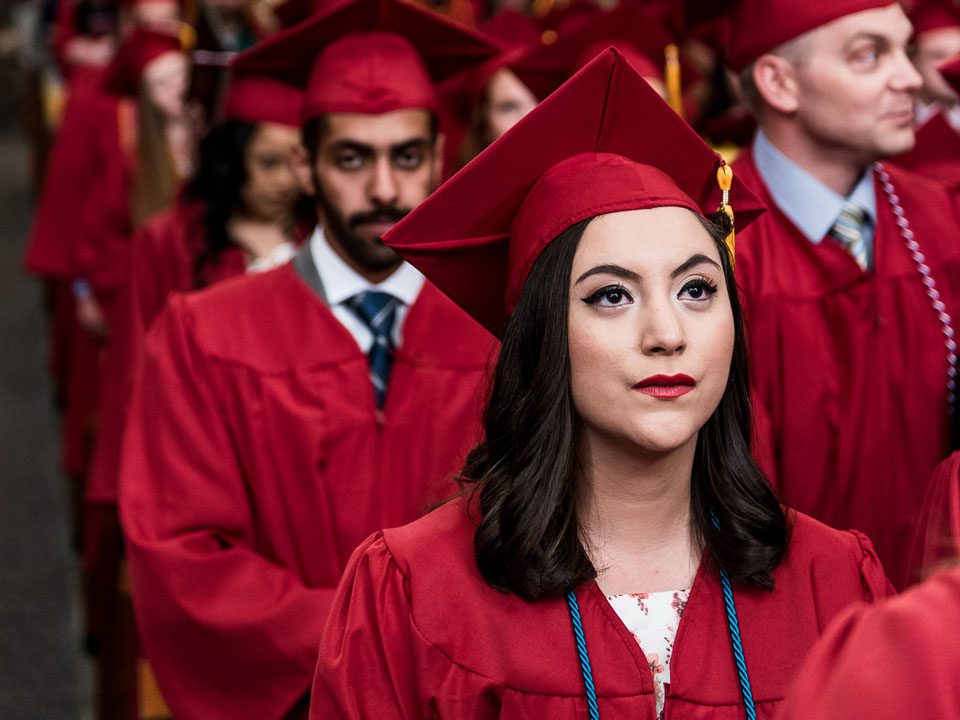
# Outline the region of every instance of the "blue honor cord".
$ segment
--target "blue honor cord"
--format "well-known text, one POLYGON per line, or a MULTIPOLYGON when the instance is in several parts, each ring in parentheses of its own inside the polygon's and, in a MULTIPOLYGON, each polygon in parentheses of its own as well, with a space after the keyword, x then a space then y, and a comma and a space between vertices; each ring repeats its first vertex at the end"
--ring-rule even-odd
MULTIPOLYGON (((729 575, 725 569, 720 569, 720 576, 729 633, 741 694, 745 709, 747 720, 756 720, 756 710, 744 653, 732 585, 729 575)), ((579 606, 574 590, 570 589, 566 596, 568 608, 575 639, 588 709, 589 720, 600 720, 599 707, 579 606)))

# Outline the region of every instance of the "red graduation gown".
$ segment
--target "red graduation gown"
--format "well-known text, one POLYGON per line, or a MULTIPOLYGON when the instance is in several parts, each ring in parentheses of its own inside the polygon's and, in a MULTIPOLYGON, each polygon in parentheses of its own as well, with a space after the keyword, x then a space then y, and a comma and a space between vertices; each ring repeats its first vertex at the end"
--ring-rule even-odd
POLYGON ((104 379, 99 398, 99 426, 86 493, 87 502, 116 504, 117 498, 117 478, 121 442, 135 365, 147 330, 172 293, 194 290, 200 282, 204 287, 245 272, 244 254, 236 247, 225 248, 216 260, 198 271, 196 260, 204 245, 203 204, 183 201, 152 218, 133 235, 128 279, 120 289, 124 295, 117 308, 116 320, 104 358, 104 379))
POLYGON ((922 509, 913 546, 912 580, 917 580, 939 565, 960 558, 960 452, 956 452, 938 466, 932 477, 922 509))
MULTIPOLYGON (((745 305, 758 421, 757 455, 788 504, 834 527, 861 529, 872 539, 894 585, 905 583, 912 536, 931 471, 947 452, 948 406, 946 395, 947 364, 944 335, 879 183, 876 188, 878 219, 875 235, 875 271, 866 274, 839 244, 827 239, 816 245, 807 240, 775 205, 747 152, 734 165, 736 175, 761 196, 770 209, 737 238, 737 279, 745 305)), ((960 329, 960 235, 954 198, 944 185, 889 166, 892 181, 956 328, 960 329)))
POLYGON ((954 720, 960 717, 960 635, 957 631, 957 621, 960 616, 960 567, 942 572, 900 596, 871 608, 851 609, 835 622, 808 657, 777 720, 902 720, 906 718, 929 720, 954 720))
POLYGON ((487 362, 494 350, 494 340, 428 282, 409 311, 393 366, 384 411, 377 412, 366 358, 350 334, 290 265, 264 274, 231 279, 202 292, 173 296, 148 335, 130 403, 121 469, 120 510, 127 541, 132 587, 143 647, 174 715, 185 718, 279 718, 308 692, 316 663, 317 646, 334 590, 353 549, 374 529, 410 521, 456 488, 451 479, 478 436, 487 362))
MULTIPOLYGON (((407 526, 374 534, 356 551, 339 589, 322 639, 310 718, 485 720, 496 718, 569 719, 586 717, 586 701, 565 598, 531 603, 489 588, 476 569, 473 551, 474 518, 468 516, 466 499, 462 498, 407 526)), ((807 651, 832 617, 849 605, 887 594, 889 585, 866 537, 855 533, 835 531, 801 514, 796 520, 792 544, 782 565, 774 572, 775 592, 737 588, 736 599, 742 636, 759 717, 770 719, 807 651)), ((719 576, 707 560, 698 572, 676 636, 665 708, 666 719, 700 720, 742 717, 741 698, 728 636, 719 576)), ((643 652, 594 582, 577 590, 603 720, 656 720, 653 680, 643 652)))
POLYGON ((944 183, 954 189, 960 188, 960 133, 950 126, 941 113, 936 113, 923 125, 917 129, 915 146, 912 150, 889 160, 894 164, 924 176, 944 183))

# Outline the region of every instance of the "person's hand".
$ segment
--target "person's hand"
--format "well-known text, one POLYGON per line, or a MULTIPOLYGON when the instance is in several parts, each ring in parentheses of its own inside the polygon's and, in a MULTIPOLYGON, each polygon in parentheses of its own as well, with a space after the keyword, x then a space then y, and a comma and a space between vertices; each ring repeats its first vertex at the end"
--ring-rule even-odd
POLYGON ((105 340, 108 334, 108 328, 101 307, 92 295, 87 297, 79 297, 75 299, 75 310, 78 323, 82 329, 98 340, 105 340))

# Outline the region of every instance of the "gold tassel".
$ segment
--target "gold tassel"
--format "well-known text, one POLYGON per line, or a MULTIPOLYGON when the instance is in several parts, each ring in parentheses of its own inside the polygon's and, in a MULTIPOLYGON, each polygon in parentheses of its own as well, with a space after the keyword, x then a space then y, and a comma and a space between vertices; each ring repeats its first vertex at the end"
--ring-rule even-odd
POLYGON ((717 171, 717 178, 718 184, 722 192, 722 198, 719 211, 724 213, 729 217, 731 225, 730 231, 725 239, 725 243, 727 248, 731 269, 735 267, 735 242, 734 213, 732 207, 729 202, 729 196, 734 174, 731 166, 721 159, 721 164, 717 171))
POLYGON ((184 52, 191 52, 195 47, 197 43, 197 33, 193 26, 185 22, 181 22, 179 25, 178 38, 180 42, 181 48, 184 52))
POLYGON ((670 105, 680 117, 684 117, 681 77, 681 71, 678 46, 673 43, 667 45, 664 51, 665 57, 665 80, 667 96, 667 100, 670 105))

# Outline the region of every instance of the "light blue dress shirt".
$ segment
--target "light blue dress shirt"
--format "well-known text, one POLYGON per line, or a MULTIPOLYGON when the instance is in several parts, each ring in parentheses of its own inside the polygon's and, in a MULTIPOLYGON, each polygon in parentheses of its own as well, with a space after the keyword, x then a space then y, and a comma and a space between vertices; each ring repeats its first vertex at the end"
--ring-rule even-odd
POLYGON ((778 207, 797 227, 810 242, 818 244, 825 238, 836 221, 847 199, 857 203, 867 214, 869 222, 864 224, 864 239, 871 268, 873 264, 874 234, 876 225, 877 209, 873 171, 869 169, 865 172, 848 198, 835 192, 787 157, 774 146, 762 131, 757 131, 752 148, 755 165, 778 207))

